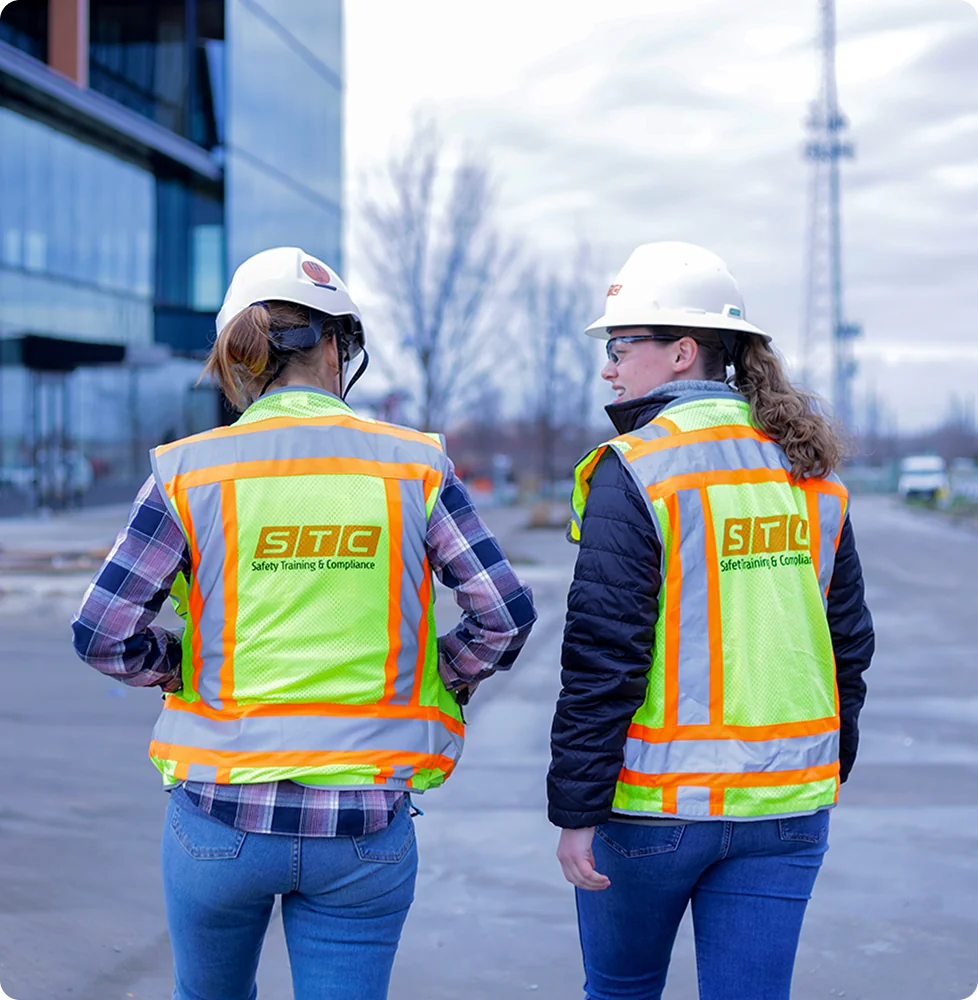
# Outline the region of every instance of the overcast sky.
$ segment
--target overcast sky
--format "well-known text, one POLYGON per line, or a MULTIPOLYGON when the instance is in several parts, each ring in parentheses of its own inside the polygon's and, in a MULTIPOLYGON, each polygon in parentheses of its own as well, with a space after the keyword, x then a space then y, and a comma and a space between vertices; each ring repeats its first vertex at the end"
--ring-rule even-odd
MULTIPOLYGON (((632 0, 466 3, 455 0, 355 0, 346 4, 346 161, 349 202, 346 267, 355 292, 365 294, 360 229, 355 218, 359 178, 405 137, 416 110, 436 119, 447 139, 488 158, 498 182, 500 228, 536 248, 556 267, 572 259, 576 241, 587 238, 609 265, 609 278, 638 243, 676 238, 702 244, 723 256, 739 281, 753 322, 774 335, 785 353, 796 356, 801 326, 808 164, 803 160, 804 118, 818 87, 817 0, 632 0)), ((946 412, 949 392, 978 394, 978 15, 968 0, 838 0, 840 101, 851 122, 858 159, 844 165, 844 242, 848 317, 865 328, 857 393, 874 386, 904 430, 934 422, 946 412)))

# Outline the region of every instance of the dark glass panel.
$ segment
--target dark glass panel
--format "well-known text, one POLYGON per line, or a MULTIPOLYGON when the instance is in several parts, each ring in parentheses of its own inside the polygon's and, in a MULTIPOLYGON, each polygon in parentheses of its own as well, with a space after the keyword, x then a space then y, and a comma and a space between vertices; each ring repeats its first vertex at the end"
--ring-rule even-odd
POLYGON ((6 42, 40 60, 46 62, 48 57, 48 0, 19 0, 4 7, 0 19, 0 41, 6 42))
POLYGON ((188 80, 185 4, 143 4, 120 2, 116 0, 90 0, 90 86, 179 134, 185 134, 185 96, 188 80))
POLYGON ((223 79, 216 80, 216 71, 223 74, 224 4, 213 0, 142 4, 117 0, 90 0, 90 87, 208 149, 222 143, 223 79))
POLYGON ((220 306, 224 292, 224 222, 223 205, 218 198, 191 188, 179 181, 160 178, 157 183, 157 302, 167 306, 216 311, 220 306))

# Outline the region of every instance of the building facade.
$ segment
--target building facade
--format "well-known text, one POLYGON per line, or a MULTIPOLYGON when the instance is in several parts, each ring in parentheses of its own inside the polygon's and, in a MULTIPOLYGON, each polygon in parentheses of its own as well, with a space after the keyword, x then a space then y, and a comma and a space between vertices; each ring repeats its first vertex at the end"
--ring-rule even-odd
POLYGON ((342 0, 12 0, 0 14, 0 467, 0 493, 36 467, 48 487, 63 471, 67 452, 98 458, 96 472, 140 474, 148 446, 214 421, 204 395, 191 389, 211 339, 228 274, 247 256, 272 245, 300 245, 341 267, 342 129, 342 0))

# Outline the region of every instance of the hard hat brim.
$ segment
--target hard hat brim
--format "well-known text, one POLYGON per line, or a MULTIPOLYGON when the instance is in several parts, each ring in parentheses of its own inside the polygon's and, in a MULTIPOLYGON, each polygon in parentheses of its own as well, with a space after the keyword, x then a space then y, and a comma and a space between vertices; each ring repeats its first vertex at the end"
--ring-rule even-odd
POLYGON ((650 320, 648 311, 644 311, 632 321, 625 315, 618 313, 613 319, 607 313, 586 328, 586 334, 596 339, 603 340, 612 339, 611 331, 615 329, 634 327, 657 327, 662 326, 712 330, 721 330, 735 333, 759 335, 769 342, 773 339, 761 330, 748 322, 719 314, 681 310, 660 310, 655 313, 655 320, 650 320))

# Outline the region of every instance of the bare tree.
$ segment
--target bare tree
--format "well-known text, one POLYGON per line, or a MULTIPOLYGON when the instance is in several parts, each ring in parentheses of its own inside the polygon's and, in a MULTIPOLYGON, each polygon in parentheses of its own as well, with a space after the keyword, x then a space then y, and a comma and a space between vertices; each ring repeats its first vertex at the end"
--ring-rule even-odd
POLYGON ((574 261, 573 271, 574 281, 569 310, 569 322, 574 325, 576 334, 569 339, 569 363, 574 404, 573 425, 576 431, 575 450, 580 457, 593 443, 592 413, 594 406, 594 395, 602 362, 595 340, 584 333, 589 324, 603 312, 605 287, 591 247, 587 242, 580 242, 574 261))
POLYGON ((369 239, 368 252, 376 290, 382 296, 390 321, 401 336, 403 346, 418 366, 421 382, 420 418, 423 428, 443 428, 456 401, 487 375, 484 334, 491 302, 500 281, 501 257, 499 240, 492 221, 493 195, 489 169, 465 155, 453 166, 446 166, 447 154, 435 127, 430 124, 417 124, 406 146, 392 155, 384 172, 388 190, 382 198, 367 195, 363 207, 369 239))
POLYGON ((594 306, 594 282, 591 276, 589 248, 581 244, 569 272, 544 274, 532 267, 524 271, 517 295, 523 313, 530 382, 526 397, 536 439, 537 465, 543 494, 553 495, 555 481, 569 476, 571 463, 584 449, 590 435, 590 417, 597 371, 595 344, 584 332, 594 306))

